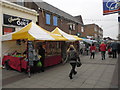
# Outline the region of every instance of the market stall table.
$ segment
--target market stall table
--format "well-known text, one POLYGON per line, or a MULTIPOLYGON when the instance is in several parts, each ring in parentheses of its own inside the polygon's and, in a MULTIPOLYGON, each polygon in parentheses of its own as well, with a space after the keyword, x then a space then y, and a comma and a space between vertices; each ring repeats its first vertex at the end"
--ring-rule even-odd
MULTIPOLYGON (((16 70, 21 72, 23 70, 21 69, 27 70, 28 66, 28 61, 27 61, 22 57, 21 57, 7 56, 9 55, 5 56, 4 56, 2 60, 2 65, 5 65, 5 61, 9 60, 8 65, 12 68, 16 70)), ((61 55, 53 55, 55 56, 50 56, 46 57, 44 63, 44 67, 46 67, 58 64, 62 61, 60 60, 62 60, 61 55)))
POLYGON ((28 62, 24 60, 24 57, 18 57, 10 56, 6 55, 8 56, 4 56, 2 60, 2 65, 5 65, 5 61, 9 60, 8 63, 9 66, 14 69, 21 72, 22 68, 23 69, 27 70, 28 66, 27 68, 28 64, 28 62))

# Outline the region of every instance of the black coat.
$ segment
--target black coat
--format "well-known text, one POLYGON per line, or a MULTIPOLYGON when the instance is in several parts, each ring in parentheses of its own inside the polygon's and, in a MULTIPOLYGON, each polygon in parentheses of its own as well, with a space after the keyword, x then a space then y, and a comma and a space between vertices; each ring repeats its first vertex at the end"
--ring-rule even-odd
POLYGON ((38 54, 42 56, 41 59, 44 59, 45 57, 45 49, 44 48, 40 48, 38 51, 38 54))

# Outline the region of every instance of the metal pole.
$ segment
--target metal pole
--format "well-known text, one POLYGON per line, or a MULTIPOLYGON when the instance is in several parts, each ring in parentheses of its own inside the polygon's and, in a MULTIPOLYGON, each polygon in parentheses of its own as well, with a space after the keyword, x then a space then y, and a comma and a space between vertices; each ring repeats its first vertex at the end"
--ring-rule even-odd
MULTIPOLYGON (((120 42, 120 21, 118 21, 118 39, 120 42)), ((118 18, 120 18, 120 13, 118 13, 118 18)))
MULTIPOLYGON (((120 71, 119 73, 120 67, 120 54, 118 54, 118 88, 120 88, 120 71)), ((118 20, 118 38, 120 44, 120 20, 118 20)), ((118 13, 118 18, 120 18, 120 13, 118 13)))

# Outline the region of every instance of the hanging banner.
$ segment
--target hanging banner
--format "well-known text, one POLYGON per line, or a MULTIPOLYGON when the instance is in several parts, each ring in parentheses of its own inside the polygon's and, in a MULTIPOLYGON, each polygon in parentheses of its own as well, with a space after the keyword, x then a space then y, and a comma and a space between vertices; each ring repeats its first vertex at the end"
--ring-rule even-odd
POLYGON ((111 14, 120 12, 120 0, 103 0, 103 15, 111 14))

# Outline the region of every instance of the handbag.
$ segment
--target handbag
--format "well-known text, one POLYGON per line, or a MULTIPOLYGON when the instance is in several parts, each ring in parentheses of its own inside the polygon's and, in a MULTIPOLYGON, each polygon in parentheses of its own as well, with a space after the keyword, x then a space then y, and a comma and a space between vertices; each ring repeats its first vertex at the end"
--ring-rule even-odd
POLYGON ((82 63, 77 61, 76 65, 77 63, 77 67, 79 67, 83 64, 82 63))

